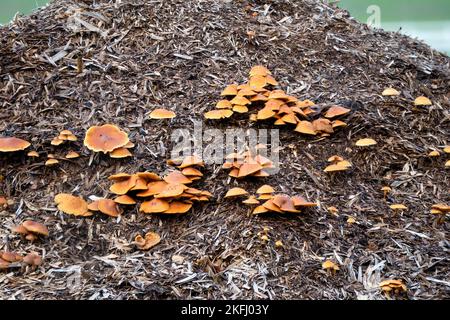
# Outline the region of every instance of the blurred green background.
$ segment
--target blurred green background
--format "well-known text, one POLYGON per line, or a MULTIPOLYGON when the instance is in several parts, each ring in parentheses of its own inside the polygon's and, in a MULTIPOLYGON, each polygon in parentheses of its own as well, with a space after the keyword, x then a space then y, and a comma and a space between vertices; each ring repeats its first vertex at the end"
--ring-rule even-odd
MULTIPOLYGON (((353 16, 360 21, 366 23, 373 18, 374 11, 373 6, 379 7, 381 27, 386 30, 393 31, 398 31, 425 41, 437 50, 450 54, 450 0, 339 0, 338 5, 350 11, 353 16)), ((9 22, 17 12, 24 14, 28 14, 38 7, 46 4, 49 0, 0 0, 0 23, 5 24, 9 22)))

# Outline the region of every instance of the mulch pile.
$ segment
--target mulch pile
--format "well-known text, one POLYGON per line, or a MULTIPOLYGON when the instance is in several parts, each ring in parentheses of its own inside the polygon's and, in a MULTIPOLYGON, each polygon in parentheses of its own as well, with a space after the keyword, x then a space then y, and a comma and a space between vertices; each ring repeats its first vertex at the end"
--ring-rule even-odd
MULTIPOLYGON (((25 139, 42 155, 38 160, 26 157, 26 152, 0 154, 0 194, 13 202, 5 209, 0 209, 0 251, 38 252, 44 260, 39 269, 11 269, 0 273, 0 298, 24 299, 176 299, 180 298, 227 299, 385 299, 378 285, 385 279, 401 279, 408 288, 408 299, 450 299, 449 224, 436 225, 429 208, 435 203, 450 203, 450 170, 444 170, 444 153, 439 159, 426 157, 430 151, 450 144, 450 59, 421 42, 399 34, 370 29, 351 18, 347 12, 314 0, 256 1, 91 1, 55 0, 49 6, 0 28, 0 135, 25 139), (84 196, 110 197, 108 176, 120 172, 153 171, 162 174, 168 169, 171 131, 182 127, 192 130, 194 121, 204 121, 204 113, 213 109, 225 85, 245 82, 252 66, 259 64, 268 67, 283 89, 300 99, 311 99, 320 108, 336 104, 352 109, 345 121, 350 125, 325 138, 305 136, 286 128, 280 128, 281 170, 276 176, 236 181, 217 165, 206 166, 199 188, 210 191, 215 197, 182 216, 143 215, 133 206, 116 219, 100 215, 81 218, 60 213, 52 200, 57 193, 71 193, 84 196), (299 214, 269 214, 252 216, 242 203, 222 198, 231 187, 241 186, 253 194, 262 184, 270 184, 278 192, 301 195, 320 204, 299 214), (81 145, 85 133, 89 126, 113 123, 125 130, 135 145, 132 158, 116 159, 92 153, 81 145), (10 227, 30 218, 46 224, 50 232, 49 237, 30 243, 11 233, 10 227), (336 154, 352 162, 352 169, 334 177, 324 172, 328 158, 336 154), (161 242, 148 251, 139 251, 132 243, 136 235, 152 231, 161 235, 161 242), (61 156, 73 148, 82 156, 50 168, 43 165, 48 152, 61 156), (77 135, 78 141, 56 147, 49 142, 65 128, 77 135), (155 108, 172 109, 178 116, 171 120, 150 120, 148 114, 155 108), (378 141, 376 148, 356 149, 355 140, 368 137, 378 141), (341 266, 335 275, 329 275, 320 267, 327 258, 341 266), (422 94, 432 100, 433 106, 414 107, 413 100, 422 94), (394 87, 403 94, 392 99, 380 96, 385 87, 394 87), (404 203, 409 210, 394 215, 389 204, 404 203), (387 184, 393 189, 384 202, 382 188, 387 184), (333 205, 340 211, 337 218, 326 210, 333 205), (263 229, 269 241, 259 239, 263 229), (350 216, 357 221, 351 225, 346 221, 350 216), (283 248, 274 244, 281 239, 283 248)), ((213 122, 205 121, 204 127, 224 129, 260 127, 243 116, 213 122)))

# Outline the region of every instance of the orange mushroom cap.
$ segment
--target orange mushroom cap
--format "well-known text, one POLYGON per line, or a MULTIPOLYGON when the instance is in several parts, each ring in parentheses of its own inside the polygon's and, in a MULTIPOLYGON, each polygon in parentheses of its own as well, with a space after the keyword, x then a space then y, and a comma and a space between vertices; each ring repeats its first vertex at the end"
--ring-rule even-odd
POLYGON ((317 133, 312 123, 308 121, 300 121, 297 125, 295 131, 305 134, 312 135, 316 135, 317 133))
POLYGON ((99 199, 97 202, 99 211, 109 216, 114 217, 118 217, 122 212, 122 211, 114 200, 108 199, 99 199))
POLYGON ((160 108, 153 110, 150 114, 150 118, 153 119, 171 119, 175 117, 177 117, 176 116, 175 112, 161 108, 160 108))
POLYGON ((192 203, 190 203, 179 201, 173 201, 169 204, 169 208, 163 212, 166 214, 180 214, 188 212, 192 207, 192 203))
POLYGON ((29 142, 18 138, 12 137, 0 137, 0 152, 13 152, 23 150, 27 148, 31 145, 29 142))
POLYGON ((169 202, 163 199, 156 199, 156 198, 149 201, 142 202, 139 211, 146 213, 161 213, 165 211, 170 208, 169 202))
POLYGON ((134 199, 127 195, 122 195, 115 198, 114 201, 115 202, 119 204, 128 205, 132 205, 136 204, 136 201, 134 199))
POLYGON ((178 171, 174 171, 170 173, 163 179, 163 180, 171 184, 188 184, 192 182, 191 180, 178 171))
POLYGON ((106 153, 111 152, 116 149, 122 147, 128 143, 129 139, 127 133, 123 131, 115 125, 110 124, 106 124, 101 126, 93 126, 88 129, 86 133, 84 141, 84 145, 89 149, 95 152, 101 152, 106 153))
POLYGON ((147 250, 153 247, 159 243, 160 243, 161 239, 159 235, 157 233, 153 232, 148 232, 144 237, 144 239, 141 235, 137 235, 135 238, 135 243, 137 247, 141 250, 147 250))
POLYGON ((41 235, 46 236, 50 235, 49 234, 48 228, 43 224, 30 220, 28 220, 22 223, 22 226, 30 232, 41 235))
POLYGON ((261 65, 255 65, 257 66, 253 66, 250 71, 249 74, 251 77, 254 76, 264 76, 271 75, 271 72, 265 67, 261 65))
POLYGON ((326 118, 332 118, 346 114, 350 112, 351 110, 341 106, 333 106, 329 108, 325 115, 326 118))
POLYGON ((257 189, 256 193, 259 194, 267 194, 275 192, 275 190, 269 185, 265 185, 261 186, 261 187, 257 189))
POLYGON ((67 153, 65 157, 67 159, 72 159, 80 157, 80 156, 77 152, 73 151, 71 151, 67 153))
POLYGON ((110 157, 113 158, 119 159, 129 157, 133 156, 132 155, 132 154, 127 148, 121 147, 116 149, 115 149, 111 152, 109 154, 110 157))
POLYGON ((229 190, 228 191, 224 197, 224 198, 228 198, 241 196, 248 195, 248 192, 242 188, 236 187, 229 190))
POLYGON ((90 214, 88 210, 86 201, 79 197, 74 196, 70 194, 61 193, 55 196, 54 200, 57 205, 59 210, 68 214, 79 216, 87 216, 90 214))

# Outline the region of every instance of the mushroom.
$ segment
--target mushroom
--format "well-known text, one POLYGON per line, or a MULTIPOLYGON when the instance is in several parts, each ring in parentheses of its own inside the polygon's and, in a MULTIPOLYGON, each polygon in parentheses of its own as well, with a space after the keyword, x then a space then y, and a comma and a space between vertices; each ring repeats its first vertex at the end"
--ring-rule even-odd
POLYGON ((205 165, 203 160, 199 157, 195 155, 190 155, 192 156, 187 156, 187 157, 183 159, 182 163, 180 164, 178 168, 183 169, 189 167, 195 166, 199 166, 203 167, 205 165))
POLYGON ((271 72, 265 67, 261 65, 257 65, 252 67, 249 73, 250 76, 264 76, 271 75, 271 72))
POLYGON ((233 104, 228 100, 227 100, 223 99, 225 100, 221 100, 216 104, 215 108, 218 109, 231 109, 233 108, 233 104))
POLYGON ((308 121, 300 121, 297 125, 295 131, 305 134, 312 135, 316 135, 317 133, 312 123, 308 121))
POLYGON ((255 215, 268 212, 270 211, 264 207, 265 206, 260 205, 256 207, 252 212, 253 215, 255 215))
POLYGON ((88 209, 88 205, 85 200, 80 197, 72 196, 74 195, 63 193, 59 193, 61 194, 56 195, 54 199, 55 203, 56 203, 59 210, 65 213, 77 216, 83 216, 85 217, 93 215, 88 209))
POLYGON ((156 198, 149 201, 145 201, 141 203, 141 205, 139 209, 139 211, 146 213, 161 213, 167 210, 170 206, 169 202, 163 199, 156 199, 156 198))
POLYGON ((351 110, 344 107, 338 106, 333 106, 329 108, 325 115, 325 117, 329 119, 334 118, 339 116, 344 115, 350 112, 351 110))
POLYGON ((440 156, 440 152, 436 150, 434 150, 428 153, 429 158, 430 157, 438 157, 440 156))
POLYGON ((428 98, 423 96, 420 96, 415 99, 414 104, 416 106, 428 106, 432 105, 432 101, 428 98))
POLYGON ((50 143, 52 144, 50 145, 57 146, 58 146, 64 143, 64 140, 60 139, 56 137, 57 138, 53 138, 50 143))
POLYGON ((80 157, 80 156, 77 152, 73 151, 71 151, 67 153, 65 157, 67 159, 72 159, 80 157))
POLYGON ((58 160, 53 158, 49 158, 45 163, 45 166, 53 166, 59 163, 59 161, 58 160))
POLYGON ((118 159, 130 157, 132 156, 132 154, 127 148, 121 147, 116 149, 115 149, 111 152, 109 154, 110 157, 113 158, 118 159))
POLYGON ((122 212, 122 211, 114 200, 108 199, 101 199, 97 200, 97 202, 98 207, 99 211, 109 216, 114 217, 118 217, 122 212))
POLYGON ((384 199, 386 202, 386 199, 387 195, 393 190, 388 186, 384 186, 381 188, 381 192, 382 190, 384 195, 384 199))
POLYGON ((169 208, 164 211, 163 213, 166 214, 182 214, 187 212, 192 208, 193 204, 191 203, 180 201, 173 201, 169 203, 169 208))
POLYGON ((39 154, 35 151, 34 150, 27 153, 28 158, 29 157, 39 157, 39 154))
POLYGON ((189 184, 193 181, 192 180, 188 178, 179 171, 173 171, 166 176, 165 176, 163 180, 171 184, 189 184))
POLYGON ((135 243, 137 247, 141 250, 148 250, 158 244, 161 240, 160 235, 154 232, 147 232, 143 238, 140 234, 135 237, 135 243))
POLYGON ((242 188, 236 187, 229 190, 228 191, 224 197, 225 198, 229 198, 243 196, 248 195, 248 192, 242 188))
POLYGON ((339 210, 336 207, 332 206, 330 207, 327 208, 327 209, 329 213, 336 217, 339 217, 338 212, 339 214, 339 210))
POLYGON ((356 224, 356 219, 354 217, 350 216, 349 216, 347 220, 347 223, 350 225, 354 224, 355 222, 356 224))
POLYGON ((23 258, 23 262, 26 264, 31 266, 34 267, 40 266, 42 263, 42 259, 38 254, 34 253, 29 253, 23 258))
MULTIPOLYGON (((5 251, 7 252, 0 252, 0 260, 3 260, 10 263, 19 262, 23 260, 23 256, 15 252, 11 252, 5 251)), ((0 268, 1 270, 1 266, 0 268)))
POLYGON ((408 209, 405 205, 401 204, 392 204, 391 206, 390 204, 390 208, 394 211, 394 213, 400 212, 404 210, 407 210, 408 209))
POLYGON ((365 138, 357 141, 355 145, 359 147, 364 147, 376 145, 378 143, 373 139, 369 138, 365 138))
POLYGON ((322 269, 326 270, 329 275, 331 274, 335 274, 338 270, 340 270, 339 266, 332 261, 331 260, 327 260, 322 263, 322 269))
POLYGON ((436 204, 432 205, 430 213, 434 214, 438 216, 437 220, 437 224, 441 224, 445 222, 445 220, 446 214, 450 212, 450 206, 442 203, 438 203, 440 204, 436 204))
POLYGON ((401 280, 397 280, 391 279, 393 280, 387 280, 380 282, 379 286, 384 293, 389 297, 390 292, 391 293, 398 294, 407 292, 407 288, 403 283, 401 280))
POLYGON ((0 152, 12 152, 19 151, 23 150, 27 148, 31 145, 29 142, 18 138, 12 137, 0 137, 0 152))
POLYGON ((250 197, 243 201, 242 202, 243 204, 250 205, 259 205, 260 203, 256 198, 255 196, 250 196, 250 197))
POLYGON ((161 192, 155 195, 155 198, 169 198, 176 197, 182 194, 187 188, 184 184, 176 184, 170 183, 165 186, 165 187, 161 192))
POLYGON ((115 202, 119 204, 126 205, 132 205, 136 204, 136 201, 134 199, 127 195, 122 195, 115 198, 114 201, 115 202))
POLYGON ((233 115, 233 111, 228 109, 219 109, 217 110, 212 110, 204 114, 205 118, 208 119, 219 119, 228 118, 232 116, 233 115))
POLYGON ((232 84, 230 85, 229 85, 222 91, 220 95, 223 96, 233 96, 237 95, 238 91, 237 87, 239 86, 236 84, 232 84))
POLYGON ((28 232, 33 234, 34 235, 38 236, 40 235, 45 237, 49 235, 49 232, 47 227, 43 224, 31 220, 27 220, 23 222, 22 225, 28 232))
POLYGON ((283 248, 284 246, 283 242, 281 240, 277 240, 275 243, 275 247, 278 248, 283 248))
POLYGON ((400 94, 400 92, 393 88, 387 88, 382 92, 382 96, 399 96, 400 94))
POLYGON ((129 141, 128 134, 116 126, 111 124, 107 124, 100 126, 93 126, 88 129, 85 136, 84 141, 84 145, 89 149, 95 152, 100 152, 107 153, 111 152, 116 149, 120 148, 128 144, 129 141))
POLYGON ((175 112, 161 108, 153 110, 150 114, 150 118, 153 119, 171 119, 175 117, 177 117, 176 116, 175 112))

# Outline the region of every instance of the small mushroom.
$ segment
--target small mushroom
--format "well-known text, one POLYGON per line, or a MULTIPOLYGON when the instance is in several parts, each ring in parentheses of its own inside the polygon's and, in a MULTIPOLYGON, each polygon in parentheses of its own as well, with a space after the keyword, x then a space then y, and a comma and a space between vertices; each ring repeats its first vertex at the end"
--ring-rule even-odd
POLYGON ((326 270, 329 275, 331 274, 335 274, 338 270, 340 270, 339 266, 332 261, 331 260, 327 260, 322 263, 322 269, 326 270))
POLYGON ((49 233, 48 229, 45 225, 35 221, 30 220, 26 220, 26 221, 22 223, 22 226, 29 232, 37 236, 39 236, 40 235, 45 237, 49 235, 49 233))
POLYGON ((23 258, 23 262, 26 264, 31 266, 34 267, 40 266, 42 263, 42 259, 38 254, 34 253, 29 253, 23 258))
POLYGON ((71 151, 67 153, 65 157, 67 159, 74 159, 80 157, 80 156, 77 152, 73 151, 71 151))
POLYGON ((148 250, 156 245, 161 242, 161 238, 158 233, 152 232, 147 232, 143 238, 140 234, 135 237, 135 243, 137 247, 141 250, 148 250))
POLYGON ((399 96, 400 94, 401 93, 397 90, 393 88, 389 88, 391 87, 387 88, 382 92, 382 96, 399 96))
POLYGON ((393 280, 387 280, 380 282, 379 286, 382 291, 389 297, 390 293, 398 294, 407 292, 407 287, 403 283, 401 280, 397 280, 391 279, 393 280))
POLYGON ((34 150, 27 153, 28 158, 29 157, 39 157, 39 154, 35 151, 34 150))
POLYGON ((336 207, 332 206, 330 207, 327 208, 327 209, 329 213, 336 217, 339 217, 339 211, 336 207))
POLYGON ((248 192, 242 188, 236 187, 229 190, 228 191, 224 197, 225 198, 229 198, 243 196, 248 195, 248 192))
POLYGON ((432 101, 428 98, 423 96, 420 96, 415 99, 414 104, 416 106, 428 106, 432 105, 432 101))
POLYGON ((436 150, 434 150, 428 153, 429 158, 430 157, 438 157, 440 156, 440 152, 436 150))
POLYGON ((49 158, 45 163, 45 166, 53 166, 59 163, 59 161, 58 160, 53 158, 49 158))
POLYGON ((405 205, 401 204, 392 204, 391 206, 390 204, 390 208, 394 211, 394 213, 400 212, 404 210, 407 210, 408 209, 405 205))
POLYGON ((151 112, 149 117, 152 119, 171 119, 175 117, 177 117, 176 116, 175 112, 161 108, 157 108, 159 109, 156 109, 151 112))
POLYGON ((384 199, 386 202, 386 199, 387 195, 393 190, 388 186, 384 186, 381 188, 381 192, 382 190, 384 195, 384 199))
POLYGON ((355 145, 359 147, 366 147, 376 145, 377 143, 374 139, 368 138, 363 138, 365 139, 361 139, 356 142, 355 145))

